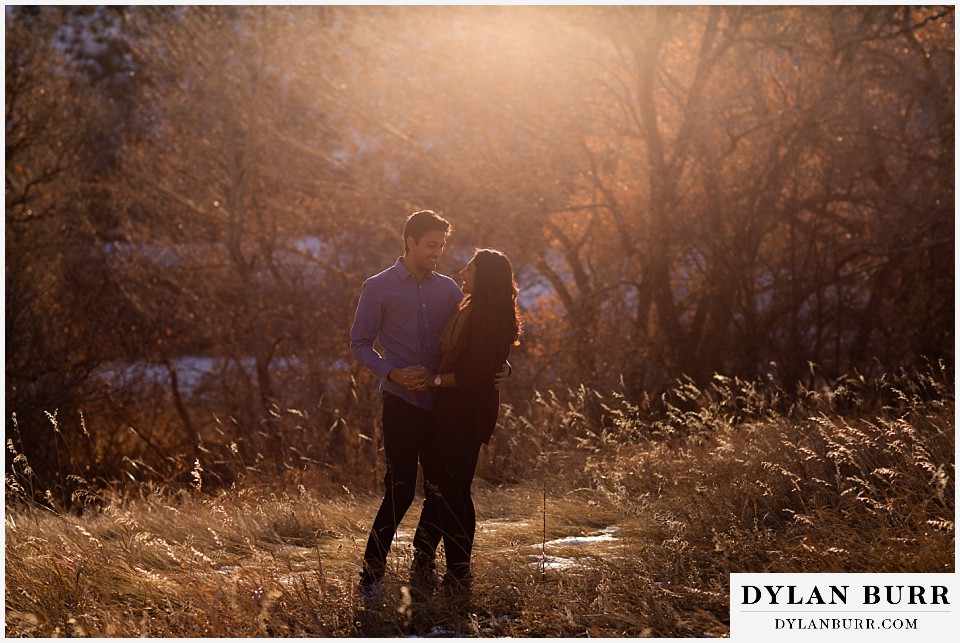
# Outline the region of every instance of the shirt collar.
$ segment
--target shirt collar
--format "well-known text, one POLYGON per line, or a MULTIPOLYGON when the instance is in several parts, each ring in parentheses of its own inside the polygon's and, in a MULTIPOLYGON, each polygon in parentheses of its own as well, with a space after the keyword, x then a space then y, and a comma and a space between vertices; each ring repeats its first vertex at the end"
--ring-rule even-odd
MULTIPOLYGON (((395 263, 394 268, 402 282, 403 281, 413 276, 413 274, 404 264, 400 256, 395 263)), ((435 272, 433 271, 428 271, 425 275, 424 279, 433 279, 435 272)))

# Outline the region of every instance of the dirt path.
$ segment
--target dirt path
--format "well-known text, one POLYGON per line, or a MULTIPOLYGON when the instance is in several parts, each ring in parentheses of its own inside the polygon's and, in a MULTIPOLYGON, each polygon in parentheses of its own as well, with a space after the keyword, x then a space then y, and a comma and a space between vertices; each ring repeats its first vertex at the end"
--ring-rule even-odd
POLYGON ((419 502, 403 521, 390 554, 384 592, 372 604, 356 594, 361 557, 379 498, 334 492, 322 497, 305 492, 295 495, 242 491, 222 496, 172 499, 159 496, 84 517, 51 515, 8 516, 6 532, 8 635, 46 637, 70 632, 109 636, 187 637, 232 636, 300 637, 413 636, 555 637, 717 636, 726 633, 724 589, 699 587, 689 578, 671 573, 672 561, 659 526, 620 514, 594 492, 549 490, 532 486, 479 486, 475 494, 478 518, 473 564, 474 590, 465 605, 440 593, 412 596, 408 583, 413 534, 419 514, 419 502))
MULTIPOLYGON (((412 538, 420 505, 416 505, 402 523, 391 551, 385 597, 373 612, 358 609, 357 634, 379 635, 391 631, 406 636, 656 636, 658 631, 644 625, 649 609, 660 609, 665 613, 657 618, 680 620, 687 636, 718 637, 730 635, 724 620, 685 599, 701 591, 695 587, 676 587, 645 574, 637 561, 645 547, 642 525, 614 512, 589 490, 546 494, 533 487, 479 487, 475 495, 478 518, 474 559, 475 586, 472 606, 465 619, 443 609, 434 596, 427 605, 403 593, 412 556, 412 538), (673 616, 667 603, 679 603, 684 611, 673 616)), ((354 570, 363 547, 355 548, 354 570)))

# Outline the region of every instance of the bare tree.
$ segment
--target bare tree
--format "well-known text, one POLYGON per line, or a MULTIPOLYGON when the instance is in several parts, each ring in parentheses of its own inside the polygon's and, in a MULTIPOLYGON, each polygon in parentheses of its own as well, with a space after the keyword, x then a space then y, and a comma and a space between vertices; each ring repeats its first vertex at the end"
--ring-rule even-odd
MULTIPOLYGON (((90 129, 98 124, 101 111, 78 89, 56 40, 64 8, 14 8, 6 12, 6 102, 5 293, 7 434, 32 461, 35 471, 52 489, 77 468, 65 454, 58 465, 58 452, 64 449, 63 436, 80 431, 77 412, 83 404, 96 400, 103 392, 93 374, 109 354, 111 329, 100 324, 89 308, 100 292, 96 283, 86 294, 75 291, 69 282, 83 264, 82 244, 91 236, 84 215, 86 197, 84 168, 93 159, 87 144, 90 129), (46 414, 60 418, 56 432, 46 414)), ((78 440, 78 451, 86 444, 78 440)))

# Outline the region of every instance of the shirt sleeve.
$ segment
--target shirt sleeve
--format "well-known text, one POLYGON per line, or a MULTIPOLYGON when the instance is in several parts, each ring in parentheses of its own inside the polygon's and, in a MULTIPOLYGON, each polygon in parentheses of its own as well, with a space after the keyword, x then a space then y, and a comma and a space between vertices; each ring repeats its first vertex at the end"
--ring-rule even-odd
POLYGON ((476 309, 471 314, 465 329, 466 335, 464 346, 458 355, 453 369, 458 387, 471 388, 489 388, 494 386, 494 377, 509 354, 510 344, 502 339, 488 312, 476 309))
POLYGON ((382 311, 381 300, 378 290, 372 282, 366 281, 363 286, 357 307, 354 321, 350 334, 350 345, 353 356, 365 367, 379 378, 386 379, 393 367, 374 347, 380 328, 382 311))

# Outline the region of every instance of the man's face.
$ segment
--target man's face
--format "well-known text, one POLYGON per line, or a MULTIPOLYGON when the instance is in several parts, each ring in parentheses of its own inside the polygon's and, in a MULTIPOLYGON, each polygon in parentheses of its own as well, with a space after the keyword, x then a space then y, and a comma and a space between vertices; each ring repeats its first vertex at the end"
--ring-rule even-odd
POLYGON ((447 234, 439 229, 422 235, 418 243, 411 237, 407 237, 407 255, 415 269, 425 272, 435 270, 444 248, 447 234))

